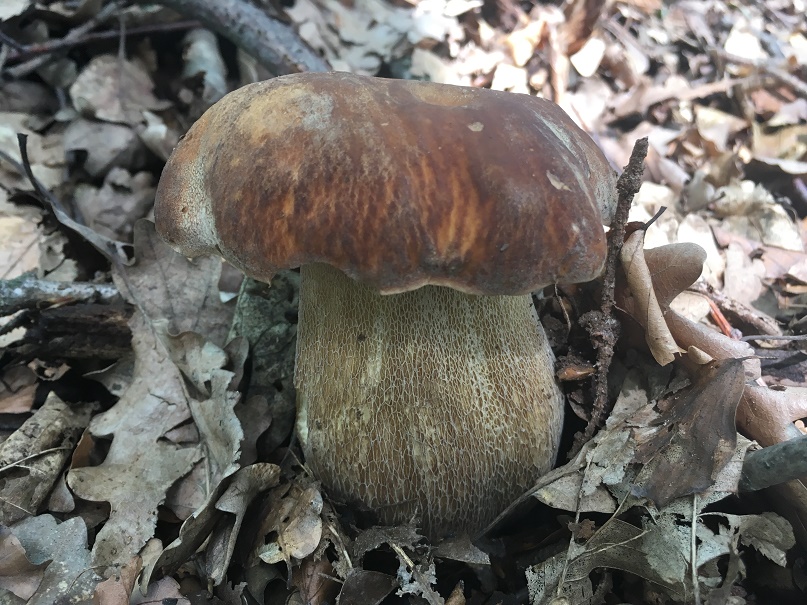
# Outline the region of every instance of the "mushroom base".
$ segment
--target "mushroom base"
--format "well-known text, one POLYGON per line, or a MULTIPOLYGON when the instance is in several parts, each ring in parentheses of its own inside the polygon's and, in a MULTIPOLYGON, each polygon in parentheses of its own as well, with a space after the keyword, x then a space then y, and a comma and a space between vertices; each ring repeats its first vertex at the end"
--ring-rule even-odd
POLYGON ((427 536, 436 537, 459 531, 474 533, 482 529, 552 466, 557 453, 563 414, 563 398, 554 378, 554 358, 529 296, 484 297, 465 294, 445 287, 428 286, 407 293, 383 296, 329 266, 320 264, 302 267, 295 381, 298 412, 297 429, 307 463, 335 500, 360 504, 376 511, 382 524, 400 524, 415 520, 427 536))

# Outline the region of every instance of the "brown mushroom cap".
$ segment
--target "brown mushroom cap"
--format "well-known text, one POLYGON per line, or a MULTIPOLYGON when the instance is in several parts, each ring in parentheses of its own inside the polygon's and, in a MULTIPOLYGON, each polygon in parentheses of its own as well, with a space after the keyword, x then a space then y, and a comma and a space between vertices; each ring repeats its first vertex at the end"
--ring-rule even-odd
POLYGON ((380 79, 341 73, 308 73, 285 76, 247 86, 227 95, 196 122, 170 157, 158 186, 155 217, 159 233, 187 257, 216 251, 248 275, 267 282, 278 270, 323 261, 386 294, 409 291, 431 283, 475 294, 523 294, 552 283, 571 283, 591 280, 601 272, 607 251, 602 224, 608 224, 616 201, 615 175, 598 147, 556 104, 530 96, 422 82, 380 79))

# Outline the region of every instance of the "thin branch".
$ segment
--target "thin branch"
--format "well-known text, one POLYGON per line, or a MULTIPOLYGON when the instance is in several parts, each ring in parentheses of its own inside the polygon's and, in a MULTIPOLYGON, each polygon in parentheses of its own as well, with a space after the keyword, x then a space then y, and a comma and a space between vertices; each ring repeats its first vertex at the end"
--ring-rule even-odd
MULTIPOLYGON (((124 0, 115 0, 102 8, 97 14, 69 32, 61 41, 79 40, 83 38, 92 30, 99 25, 115 15, 115 13, 127 4, 124 0)), ((6 72, 12 79, 19 79, 35 71, 51 61, 55 58, 53 54, 47 54, 19 64, 6 70, 6 72)))
POLYGON ((38 279, 29 274, 9 280, 0 280, 0 317, 7 316, 24 309, 40 308, 56 304, 75 303, 104 303, 108 304, 121 300, 120 294, 114 285, 76 282, 60 282, 38 279))
MULTIPOLYGON (((10 46, 13 49, 17 51, 21 51, 25 49, 25 46, 6 34, 0 29, 0 43, 10 46)), ((6 57, 10 60, 13 59, 13 55, 6 57)))
MULTIPOLYGON (((158 0, 159 3, 180 13, 199 20, 207 27, 228 39, 272 72, 279 75, 300 72, 325 72, 331 69, 327 62, 308 46, 297 34, 292 26, 272 18, 264 11, 242 0, 158 0)), ((151 3, 155 0, 134 0, 140 4, 151 3)))
MULTIPOLYGON (((88 33, 83 37, 70 39, 66 37, 45 42, 27 45, 15 45, 15 52, 10 53, 6 60, 10 62, 17 62, 27 60, 40 55, 64 51, 83 45, 95 42, 121 38, 120 29, 88 33)), ((200 22, 193 20, 184 20, 171 23, 161 23, 136 27, 127 30, 127 37, 135 36, 183 31, 200 27, 200 22)))
POLYGON ((779 81, 780 83, 793 88, 795 92, 801 96, 807 97, 807 82, 800 79, 790 73, 785 69, 772 64, 768 61, 757 61, 731 54, 719 48, 714 48, 709 50, 724 60, 735 65, 740 65, 752 68, 779 81))
POLYGON ((807 340, 807 335, 777 335, 759 334, 757 335, 752 335, 744 336, 738 340, 745 341, 803 341, 807 340))
POLYGON ((646 137, 636 141, 628 164, 617 182, 618 200, 608 239, 608 252, 603 280, 601 303, 600 310, 587 313, 580 318, 583 324, 589 332, 593 344, 597 351, 597 372, 594 379, 594 405, 591 417, 583 433, 578 433, 569 456, 573 457, 603 424, 610 410, 608 399, 608 375, 614 352, 614 348, 619 334, 620 324, 614 315, 615 301, 615 280, 616 270, 625 235, 625 229, 631 204, 641 185, 645 159, 648 149, 648 140, 646 137))
POLYGON ((747 453, 743 462, 742 473, 738 488, 743 492, 756 491, 807 476, 807 435, 747 453))
POLYGON ((23 463, 58 451, 73 451, 72 447, 59 446, 59 447, 50 448, 37 452, 33 453, 20 459, 0 467, 0 473, 3 473, 8 470, 19 467, 23 467, 30 471, 33 467, 24 466, 23 463))
MULTIPOLYGON (((781 329, 775 319, 751 307, 733 299, 703 282, 697 282, 689 287, 688 291, 694 292, 714 301, 724 315, 730 319, 735 325, 739 323, 760 334, 781 337, 781 329)), ((781 338, 772 338, 776 341, 781 338)))

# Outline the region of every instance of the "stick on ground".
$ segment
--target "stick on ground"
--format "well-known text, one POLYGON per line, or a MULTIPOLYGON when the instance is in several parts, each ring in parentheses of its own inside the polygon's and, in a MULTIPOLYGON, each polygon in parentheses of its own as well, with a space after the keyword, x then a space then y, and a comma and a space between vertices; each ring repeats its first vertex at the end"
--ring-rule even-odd
POLYGON ((597 371, 594 381, 594 405, 591 417, 583 433, 577 433, 569 458, 572 458, 603 424, 610 410, 608 399, 608 374, 616 342, 619 335, 619 323, 614 314, 615 301, 614 296, 616 268, 624 240, 625 226, 632 201, 641 186, 645 158, 648 150, 648 141, 646 137, 636 141, 628 164, 617 182, 618 200, 608 239, 608 253, 603 280, 601 307, 599 311, 594 311, 584 314, 580 319, 590 334, 592 342, 597 351, 597 371))
POLYGON ((755 451, 747 453, 743 462, 742 473, 738 488, 742 492, 756 491, 793 480, 807 475, 807 436, 803 436, 755 451))
POLYGON ((0 280, 0 317, 7 316, 24 309, 40 308, 54 304, 69 303, 111 303, 122 300, 116 286, 109 284, 101 284, 74 282, 60 282, 38 279, 29 274, 8 280, 0 280))
MULTIPOLYGON (((191 18, 198 19, 207 27, 228 39, 272 72, 278 75, 300 72, 323 72, 332 70, 327 62, 308 46, 297 34, 292 26, 273 19, 260 9, 242 0, 157 0, 163 5, 191 18)), ((137 0, 138 3, 153 3, 153 0, 137 0)))

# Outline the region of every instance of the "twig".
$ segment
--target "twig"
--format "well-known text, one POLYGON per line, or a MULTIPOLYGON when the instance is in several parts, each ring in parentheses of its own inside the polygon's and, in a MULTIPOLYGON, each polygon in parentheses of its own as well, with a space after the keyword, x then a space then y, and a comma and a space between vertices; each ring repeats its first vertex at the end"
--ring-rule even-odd
MULTIPOLYGON (((273 19, 260 9, 242 0, 158 0, 159 3, 181 13, 201 21, 205 26, 227 38, 273 73, 284 74, 309 71, 316 72, 323 72, 331 69, 327 62, 308 46, 297 34, 292 26, 273 19)), ((155 0, 135 0, 139 4, 151 3, 155 0)))
POLYGON ((731 54, 719 48, 712 48, 711 51, 727 62, 752 68, 779 81, 781 83, 791 87, 798 95, 807 97, 807 83, 801 80, 784 69, 777 66, 771 65, 767 62, 757 61, 731 54))
MULTIPOLYGON (((30 471, 35 470, 31 467, 25 466, 23 463, 54 452, 61 451, 72 451, 73 447, 66 447, 62 446, 58 447, 50 448, 37 452, 31 454, 20 459, 0 467, 0 474, 13 468, 22 467, 30 471)), ((41 473, 44 471, 37 471, 41 473)))
POLYGON ((712 320, 719 328, 722 333, 729 338, 735 339, 736 341, 738 331, 733 328, 718 306, 715 301, 708 297, 707 296, 706 300, 710 308, 710 316, 712 320))
MULTIPOLYGON (((71 49, 81 45, 112 39, 118 39, 120 35, 120 29, 105 31, 91 32, 80 38, 67 39, 68 37, 35 44, 15 46, 15 52, 10 53, 6 59, 10 62, 17 62, 26 60, 37 56, 71 49)), ((200 23, 195 20, 185 20, 171 23, 161 23, 141 26, 128 29, 126 33, 128 37, 150 34, 183 31, 200 27, 200 23)))
POLYGON ((632 201, 641 186, 645 158, 648 150, 648 138, 636 140, 629 162, 617 183, 618 199, 608 239, 608 253, 603 280, 601 304, 600 310, 584 314, 580 320, 589 332, 593 344, 597 351, 597 372, 594 379, 594 404, 591 416, 583 433, 578 433, 569 456, 573 457, 603 424, 610 409, 608 398, 608 374, 619 332, 620 324, 614 315, 615 299, 615 281, 616 269, 625 235, 625 227, 632 201))
POLYGON ((601 309, 604 314, 613 314, 615 302, 615 280, 616 268, 623 243, 625 234, 625 227, 633 199, 641 187, 644 168, 644 160, 648 151, 648 138, 644 137, 636 141, 629 162, 617 182, 618 200, 608 239, 608 258, 605 271, 603 293, 601 309))
MULTIPOLYGON (((25 46, 18 42, 13 38, 4 33, 1 29, 0 32, 0 42, 11 47, 13 49, 17 51, 24 50, 25 46)), ((13 59, 13 54, 11 57, 7 57, 7 59, 13 59)))
POLYGON ((743 464, 741 477, 738 488, 744 492, 756 491, 803 477, 807 475, 807 435, 754 451, 746 454, 743 464))
POLYGON ((788 336, 780 335, 759 334, 757 335, 752 335, 744 336, 738 340, 745 341, 766 341, 770 340, 779 341, 803 341, 807 340, 807 335, 786 335, 788 336))
POLYGON ((121 300, 120 294, 114 285, 76 282, 58 282, 38 279, 29 274, 25 274, 19 277, 9 280, 0 280, 0 317, 8 316, 21 310, 66 303, 104 303, 108 304, 121 300))
POLYGON ((757 310, 729 297, 703 282, 697 282, 688 288, 688 290, 702 295, 714 301, 724 315, 731 318, 734 325, 741 324, 748 326, 762 334, 774 336, 781 335, 781 330, 775 319, 757 310))
MULTIPOLYGON (((126 4, 125 0, 116 0, 106 5, 94 16, 79 26, 70 31, 61 41, 76 40, 80 39, 85 36, 93 29, 111 17, 126 4)), ((23 77, 40 68, 55 58, 51 53, 46 55, 40 56, 10 68, 6 72, 11 78, 18 79, 23 77)))

